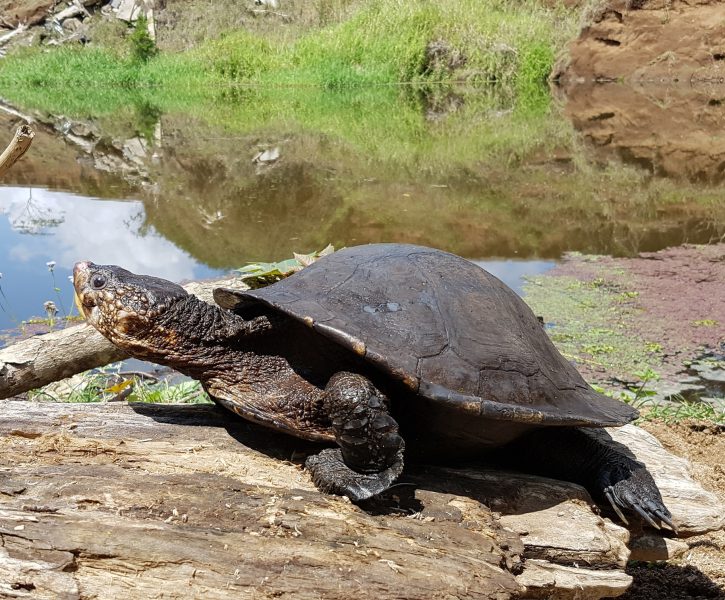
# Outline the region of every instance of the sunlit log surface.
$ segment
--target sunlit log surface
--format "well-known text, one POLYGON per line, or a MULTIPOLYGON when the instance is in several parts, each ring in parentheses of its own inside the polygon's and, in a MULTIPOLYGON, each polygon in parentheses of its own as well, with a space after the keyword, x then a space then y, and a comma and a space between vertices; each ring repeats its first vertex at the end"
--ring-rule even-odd
MULTIPOLYGON (((227 598, 231 595, 243 598, 496 598, 529 597, 595 598, 619 596, 631 583, 623 568, 629 556, 627 530, 596 514, 584 489, 567 483, 486 469, 410 467, 404 476, 406 484, 392 489, 384 500, 360 509, 345 499, 318 493, 301 467, 305 453, 316 450, 305 443, 247 423, 211 405, 58 404, 11 401, 3 403, 0 418, 0 596, 24 598, 227 598)), ((638 428, 626 427, 622 434, 651 442, 638 428)), ((666 460, 670 455, 659 447, 647 460, 666 460)), ((683 506, 666 497, 677 519, 683 506)))

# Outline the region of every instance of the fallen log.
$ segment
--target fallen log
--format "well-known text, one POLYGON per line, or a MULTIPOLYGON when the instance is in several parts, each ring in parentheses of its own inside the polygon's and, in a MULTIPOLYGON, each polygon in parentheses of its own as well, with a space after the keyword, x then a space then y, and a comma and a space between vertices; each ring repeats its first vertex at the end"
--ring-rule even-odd
MULTIPOLYGON (((0 349, 0 399, 10 398, 78 373, 127 358, 127 355, 114 346, 91 326, 82 324, 47 334, 29 338, 0 349)), ((184 286, 189 292, 211 302, 211 290, 220 285, 227 287, 244 287, 239 278, 227 280, 210 282, 192 282, 184 286)))
POLYGON ((30 146, 35 135, 34 131, 29 125, 25 124, 19 127, 10 143, 0 156, 0 177, 3 177, 8 170, 23 156, 30 146))
POLYGON ((64 9, 52 15, 53 20, 59 23, 69 18, 81 15, 90 16, 90 14, 83 5, 79 2, 73 3, 64 9))
POLYGON ((0 36, 0 47, 4 45, 12 39, 18 35, 26 31, 28 26, 24 24, 19 24, 15 29, 0 36))
POLYGON ((0 350, 0 398, 9 398, 71 376, 78 373, 124 359, 128 356, 113 345, 92 327, 84 324, 43 335, 29 338, 0 350))
MULTIPOLYGON (((395 486, 383 499, 360 508, 343 498, 318 493, 302 466, 305 454, 314 450, 311 444, 255 426, 211 405, 58 404, 11 401, 3 404, 0 420, 0 596, 20 598, 151 598, 227 598, 232 595, 244 598, 533 598, 590 599, 620 596, 632 581, 623 569, 628 557, 628 531, 596 513, 586 492, 578 486, 548 479, 481 468, 409 467, 404 475, 404 485, 395 486)), ((641 430, 631 427, 628 436, 641 439, 641 430)))

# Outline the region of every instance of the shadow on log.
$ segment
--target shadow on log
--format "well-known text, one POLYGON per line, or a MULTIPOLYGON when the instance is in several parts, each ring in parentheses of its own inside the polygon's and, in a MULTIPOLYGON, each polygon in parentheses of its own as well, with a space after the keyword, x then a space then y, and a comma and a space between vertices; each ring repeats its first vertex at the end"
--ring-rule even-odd
POLYGON ((0 416, 0 598, 150 598, 162 593, 165 598, 417 598, 600 598, 621 595, 632 580, 623 570, 629 555, 627 530, 598 515, 584 489, 564 482, 480 468, 412 467, 405 472, 405 485, 396 486, 376 504, 359 507, 342 498, 319 494, 300 465, 312 445, 251 425, 211 405, 156 405, 64 404, 5 401, 0 416))

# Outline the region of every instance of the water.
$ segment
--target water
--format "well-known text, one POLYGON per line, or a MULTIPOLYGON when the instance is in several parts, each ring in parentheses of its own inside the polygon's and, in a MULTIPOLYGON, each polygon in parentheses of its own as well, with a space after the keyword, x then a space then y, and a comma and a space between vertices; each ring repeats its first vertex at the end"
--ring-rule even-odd
MULTIPOLYGON (((20 321, 45 314, 43 306, 46 301, 54 301, 61 314, 77 314, 73 305, 73 292, 70 278, 75 261, 87 259, 100 264, 119 264, 134 272, 149 274, 175 281, 209 278, 227 273, 229 269, 215 269, 201 263, 188 253, 162 236, 152 227, 142 227, 147 219, 142 201, 105 200, 30 187, 2 187, 0 199, 0 252, 3 277, 0 281, 4 294, 0 299, 0 329, 10 329, 20 321)), ((554 266, 552 261, 490 261, 476 261, 520 293, 525 275, 541 273, 554 266)))
MULTIPOLYGON (((569 251, 625 256, 687 242, 708 243, 725 234, 725 210, 715 175, 671 173, 633 159, 619 135, 615 157, 588 143, 591 131, 577 132, 570 123, 577 118, 548 103, 529 108, 486 91, 470 91, 454 100, 434 104, 425 96, 400 96, 387 90, 338 96, 306 91, 215 99, 176 107, 148 107, 122 119, 89 106, 92 118, 36 113, 38 134, 29 153, 11 170, 0 192, 0 330, 12 328, 20 321, 44 314, 43 303, 52 299, 63 313, 71 310, 72 292, 68 277, 75 261, 88 259, 178 281, 219 276, 248 262, 278 260, 333 244, 337 247, 374 242, 410 242, 438 247, 477 261, 521 293, 524 275, 542 273, 569 251), (52 274, 45 264, 55 262, 52 274)), ((19 119, 0 110, 0 139, 9 139, 19 119)))
POLYGON ((120 264, 132 271, 155 275, 176 281, 205 278, 219 274, 220 270, 207 267, 157 233, 153 227, 142 229, 145 217, 143 203, 139 201, 113 201, 30 187, 2 187, 0 193, 0 266, 3 277, 0 281, 4 294, 0 299, 0 329, 7 329, 17 325, 18 321, 45 314, 43 306, 46 301, 54 301, 61 314, 69 314, 73 308, 73 292, 69 279, 75 262, 88 258, 103 264, 120 264), (47 263, 54 263, 51 271, 47 263))

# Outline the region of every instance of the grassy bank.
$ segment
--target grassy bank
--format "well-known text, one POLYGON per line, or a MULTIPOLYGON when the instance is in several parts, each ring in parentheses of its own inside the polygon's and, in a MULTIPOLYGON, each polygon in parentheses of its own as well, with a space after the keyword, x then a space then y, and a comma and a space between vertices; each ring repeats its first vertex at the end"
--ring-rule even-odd
MULTIPOLYGON (((184 52, 163 51, 140 61, 133 35, 123 36, 117 27, 90 45, 24 49, 0 62, 0 96, 18 106, 81 119, 94 118, 106 134, 124 136, 130 131, 150 132, 159 115, 182 115, 242 135, 272 127, 278 130, 317 132, 338 139, 375 160, 429 170, 446 165, 471 168, 490 159, 507 162, 542 148, 568 144, 572 129, 551 116, 550 97, 545 83, 554 59, 574 30, 574 14, 563 9, 548 9, 531 0, 513 4, 499 0, 376 0, 362 4, 352 0, 316 1, 319 24, 311 25, 311 13, 284 27, 230 31, 184 52), (439 126, 425 115, 452 112, 458 115, 439 126), (451 84, 464 82, 475 94, 453 93, 451 84)), ((197 6, 187 1, 185 10, 197 6)))
POLYGON ((423 0, 419 1, 375 0, 353 11, 347 20, 294 35, 265 35, 242 30, 229 32, 218 39, 205 41, 192 50, 177 53, 163 52, 147 61, 134 60, 129 43, 55 48, 51 50, 30 49, 8 57, 0 69, 0 84, 4 96, 28 96, 31 88, 43 88, 50 108, 54 105, 53 89, 64 94, 85 94, 90 88, 199 87, 213 88, 227 84, 292 85, 311 85, 335 89, 375 84, 452 82, 463 80, 473 84, 495 82, 523 95, 537 93, 536 86, 546 80, 556 54, 575 31, 573 13, 545 8, 530 0, 514 4, 496 0, 423 0))

